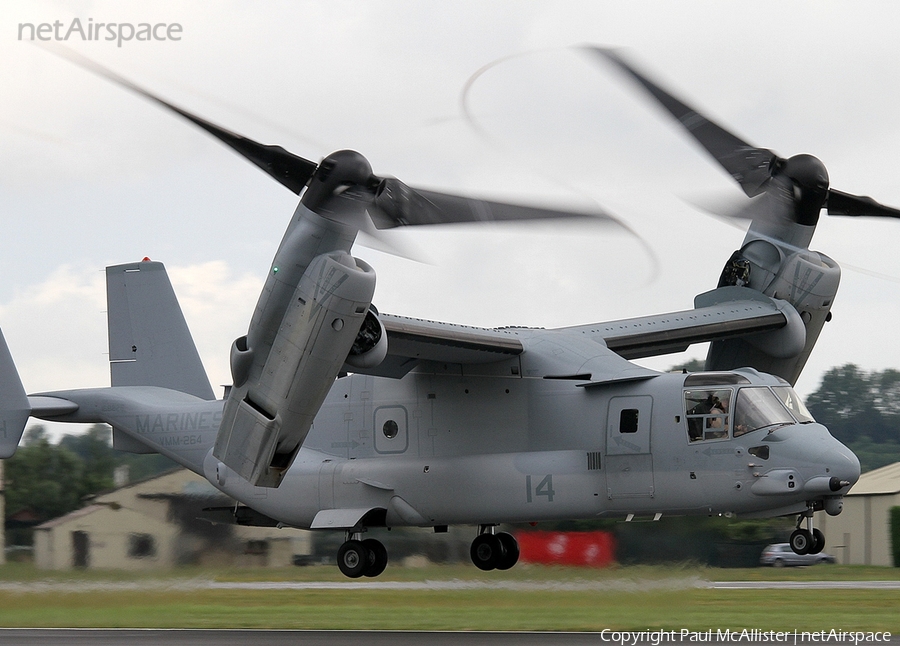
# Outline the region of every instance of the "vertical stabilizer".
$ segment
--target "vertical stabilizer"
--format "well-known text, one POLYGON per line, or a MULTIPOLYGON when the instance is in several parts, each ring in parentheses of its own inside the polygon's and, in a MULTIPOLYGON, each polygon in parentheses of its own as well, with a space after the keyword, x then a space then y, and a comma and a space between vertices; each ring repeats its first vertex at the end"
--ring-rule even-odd
POLYGON ((106 267, 111 386, 157 386, 185 392, 207 400, 215 399, 212 389, 164 266, 161 262, 144 261, 135 263, 106 267))
POLYGON ((0 332, 0 458, 9 458, 14 454, 25 428, 31 409, 30 405, 11 355, 1 331, 0 332))

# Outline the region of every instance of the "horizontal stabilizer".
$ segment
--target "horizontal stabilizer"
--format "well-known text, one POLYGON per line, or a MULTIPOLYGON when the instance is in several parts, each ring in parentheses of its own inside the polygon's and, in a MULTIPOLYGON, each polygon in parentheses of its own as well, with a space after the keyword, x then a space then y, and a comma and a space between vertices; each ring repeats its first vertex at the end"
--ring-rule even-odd
POLYGON ((51 418, 55 416, 67 415, 76 412, 79 408, 78 404, 69 400, 56 397, 37 395, 39 396, 29 396, 27 399, 32 416, 44 419, 51 418))
POLYGON ((30 405, 13 360, 1 330, 0 332, 0 458, 9 458, 15 453, 31 411, 30 405))

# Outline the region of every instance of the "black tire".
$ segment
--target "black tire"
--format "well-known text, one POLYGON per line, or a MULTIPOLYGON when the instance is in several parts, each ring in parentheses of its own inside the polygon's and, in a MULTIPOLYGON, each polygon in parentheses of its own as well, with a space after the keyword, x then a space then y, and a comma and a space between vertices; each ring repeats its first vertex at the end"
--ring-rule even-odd
POLYGON ((505 551, 502 542, 496 535, 490 534, 481 534, 473 540, 470 550, 470 555, 473 562, 479 569, 486 571, 495 569, 502 561, 505 557, 505 551))
POLYGON ((364 576, 369 577, 376 577, 383 573, 388 562, 388 557, 387 550, 381 542, 375 539, 366 539, 361 543, 367 552, 368 556, 367 566, 364 572, 364 576))
POLYGON ((515 538, 510 533, 502 532, 496 535, 504 549, 505 554, 496 567, 499 570, 507 570, 513 567, 518 561, 520 554, 519 546, 515 538))
POLYGON ((775 559, 772 564, 773 567, 779 568, 783 568, 785 565, 784 561, 781 559, 775 559))
POLYGON ((799 555, 804 555, 808 554, 814 543, 813 535, 805 529, 796 529, 791 535, 789 541, 792 551, 799 555))
POLYGON ((825 546, 825 538, 823 532, 817 528, 813 528, 812 533, 813 543, 810 549, 809 554, 816 554, 821 553, 825 546))
POLYGON ((362 542, 355 540, 350 540, 342 544, 338 550, 337 559, 339 570, 346 576, 350 578, 358 578, 362 576, 366 570, 369 564, 369 554, 362 542))

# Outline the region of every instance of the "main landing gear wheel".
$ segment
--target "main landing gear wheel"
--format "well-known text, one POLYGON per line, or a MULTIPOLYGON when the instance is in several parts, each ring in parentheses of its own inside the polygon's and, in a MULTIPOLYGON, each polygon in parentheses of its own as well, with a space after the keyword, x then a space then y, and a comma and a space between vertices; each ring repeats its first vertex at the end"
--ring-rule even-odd
POLYGON ((470 555, 473 562, 478 568, 485 571, 489 571, 495 569, 505 555, 505 551, 501 542, 497 535, 485 533, 478 536, 473 540, 470 550, 470 555))
POLYGON ((358 578, 362 576, 366 570, 369 564, 369 552, 360 540, 348 540, 341 545, 338 551, 337 558, 338 566, 341 572, 346 576, 350 578, 358 578))
POLYGON ((470 551, 470 555, 473 562, 479 569, 486 571, 495 569, 506 570, 514 566, 519 559, 519 548, 517 542, 513 536, 507 533, 502 532, 498 534, 482 533, 473 540, 470 551))
POLYGON ((349 578, 358 578, 363 576, 372 577, 379 576, 385 569, 388 562, 388 557, 386 549, 380 541, 373 539, 367 539, 363 541, 352 539, 343 543, 338 551, 337 560, 340 571, 349 578))
POLYGON ((513 567, 517 562, 519 558, 520 552, 516 539, 509 533, 501 532, 496 535, 503 547, 505 552, 504 556, 496 567, 500 570, 507 570, 513 567))
POLYGON ((367 539, 362 542, 363 547, 366 548, 368 557, 367 566, 364 572, 364 576, 369 577, 377 577, 384 571, 388 562, 388 556, 387 551, 383 544, 379 541, 374 539, 367 539))
MULTIPOLYGON (((799 555, 805 555, 809 553, 814 544, 814 539, 812 534, 808 531, 804 529, 797 529, 790 535, 789 543, 792 550, 799 555)), ((822 540, 824 546, 824 536, 822 540)))

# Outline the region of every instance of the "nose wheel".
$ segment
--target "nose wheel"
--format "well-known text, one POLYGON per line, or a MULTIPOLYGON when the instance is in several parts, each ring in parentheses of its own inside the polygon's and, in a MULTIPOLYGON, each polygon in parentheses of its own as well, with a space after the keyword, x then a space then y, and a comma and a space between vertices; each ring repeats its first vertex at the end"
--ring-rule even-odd
POLYGON ((494 526, 481 526, 479 535, 473 540, 470 550, 470 555, 473 562, 479 569, 486 571, 495 570, 507 570, 514 566, 518 560, 520 552, 516 539, 510 534, 505 532, 494 533, 494 526))
POLYGON ((823 533, 818 529, 813 527, 813 511, 811 507, 809 510, 798 517, 797 528, 790 536, 789 543, 792 550, 798 555, 817 554, 823 550, 825 545, 825 538, 823 533), (804 517, 807 522, 807 528, 802 528, 804 517))
POLYGON ((341 545, 338 551, 337 558, 338 567, 343 574, 349 578, 370 577, 379 576, 385 569, 388 562, 388 557, 386 549, 380 541, 373 539, 359 540, 359 538, 350 538, 341 545))

